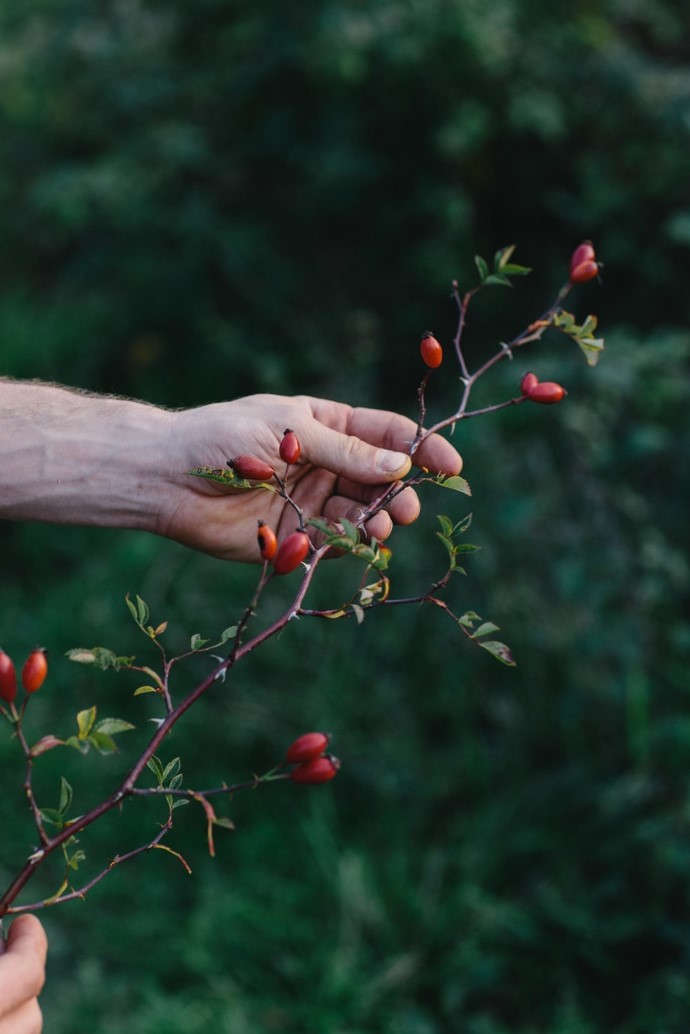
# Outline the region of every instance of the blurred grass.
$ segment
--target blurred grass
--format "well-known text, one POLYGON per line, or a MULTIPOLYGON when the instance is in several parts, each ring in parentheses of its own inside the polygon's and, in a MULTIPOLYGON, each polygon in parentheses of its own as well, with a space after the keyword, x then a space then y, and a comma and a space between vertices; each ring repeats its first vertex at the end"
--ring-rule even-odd
MULTIPOLYGON (((81 2, 0 4, 0 370, 15 376, 49 378, 177 406, 258 390, 305 391, 415 412, 418 332, 429 325, 446 341, 454 324, 448 281, 472 282, 472 255, 516 241, 518 259, 536 267, 523 284, 476 299, 466 341, 473 365, 535 314, 559 286, 571 247, 590 235, 606 265, 602 282, 577 291, 575 312, 597 311, 608 346, 596 371, 556 336, 497 369, 476 401, 507 397, 525 368, 567 384, 569 399, 554 409, 522 406, 456 430, 474 497, 426 491, 419 523, 392 536, 398 588, 423 585, 441 548, 433 537, 437 512, 474 513, 469 539, 482 547, 452 586, 454 604, 496 621, 519 662, 515 671, 498 666, 439 615, 416 608, 371 614, 363 624, 302 621, 242 663, 231 683, 215 688, 165 747, 197 786, 240 779, 274 764, 292 738, 309 727, 329 729, 344 766, 335 783, 309 791, 278 783, 228 804, 236 832, 217 831, 217 858, 208 859, 202 813, 183 807, 170 844, 190 861, 193 876, 162 851, 114 872, 85 901, 42 913, 51 939, 49 979, 43 998, 47 1031, 284 1031, 290 1034, 558 1034, 682 1032, 690 1003, 688 631, 688 335, 686 150, 690 87, 679 11, 671 5, 458 4, 311 3, 300 9, 222 3, 113 3, 105 13, 81 2)), ((69 647, 103 645, 140 656, 147 646, 127 615, 125 593, 142 594, 174 647, 233 623, 257 575, 131 532, 1 525, 1 644, 19 658, 38 641, 51 649, 51 680, 32 703, 35 734, 71 732, 76 711, 92 705, 138 724, 110 759, 54 752, 41 759, 40 784, 52 804, 63 772, 75 786, 77 811, 112 785, 145 733, 151 698, 132 699, 134 676, 86 671, 62 657, 69 647)), ((0 878, 7 879, 34 844, 22 799, 16 744, 0 733, 4 786, 0 878)), ((160 820, 153 802, 137 802, 82 836, 89 866, 142 842, 160 820)), ((354 569, 347 560, 330 565, 320 592, 337 603, 354 569)), ((432 411, 444 413, 455 395, 451 377, 430 396, 432 411)), ((182 686, 208 669, 199 657, 179 670, 182 686)))

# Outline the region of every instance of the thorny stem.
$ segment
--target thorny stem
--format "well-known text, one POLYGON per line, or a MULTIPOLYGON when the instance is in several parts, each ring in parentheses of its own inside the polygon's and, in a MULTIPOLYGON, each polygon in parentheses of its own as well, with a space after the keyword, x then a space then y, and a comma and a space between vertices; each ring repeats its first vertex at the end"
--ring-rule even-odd
MULTIPOLYGON (((116 791, 51 837, 47 833, 32 788, 33 758, 22 728, 24 705, 18 714, 13 705, 11 716, 3 707, 1 713, 13 723, 26 760, 24 787, 41 845, 30 857, 0 898, 0 925, 4 914, 38 910, 52 904, 83 897, 117 866, 157 847, 172 827, 172 811, 156 835, 145 844, 111 860, 107 867, 79 889, 29 905, 16 905, 12 903, 44 862, 58 849, 62 849, 75 835, 118 806, 128 797, 168 796, 199 801, 212 817, 213 812, 205 797, 255 788, 263 782, 289 778, 277 770, 243 783, 200 791, 163 787, 136 787, 137 782, 151 758, 185 713, 241 659, 281 631, 294 617, 329 617, 328 611, 304 608, 303 604, 318 565, 330 549, 327 543, 312 552, 297 592, 287 611, 244 644, 242 637, 257 606, 261 593, 272 576, 265 564, 253 598, 240 620, 231 652, 174 707, 169 690, 169 677, 173 665, 186 654, 168 660, 162 646, 154 639, 163 656, 163 695, 167 714, 116 791)), ((427 373, 418 388, 419 416, 415 438, 410 444, 410 456, 414 455, 428 437, 465 418, 487 414, 526 401, 520 397, 472 411, 467 409, 472 388, 478 379, 514 349, 541 337, 571 288, 570 282, 561 288, 554 302, 541 317, 499 350, 472 374, 468 370, 462 346, 468 307, 478 287, 461 295, 455 281, 452 292, 459 312, 454 345, 462 376, 463 392, 456 412, 425 430, 427 373)), ((366 609, 388 606, 431 604, 446 612, 471 640, 473 634, 435 593, 446 586, 451 574, 451 569, 426 592, 415 597, 372 599, 366 609)), ((432 478, 426 472, 387 487, 363 511, 356 525, 361 528, 368 519, 385 507, 402 491, 432 478)), ((285 477, 274 475, 282 497, 298 516, 300 528, 305 529, 304 513, 292 498, 286 486, 287 467, 285 477)), ((186 867, 186 861, 172 851, 186 867)))

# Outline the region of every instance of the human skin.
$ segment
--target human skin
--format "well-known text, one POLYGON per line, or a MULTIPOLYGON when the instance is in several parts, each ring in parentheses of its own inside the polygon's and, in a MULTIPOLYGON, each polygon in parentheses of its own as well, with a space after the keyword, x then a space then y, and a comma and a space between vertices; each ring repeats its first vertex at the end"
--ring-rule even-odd
MULTIPOLYGON (((294 430, 301 444, 300 462, 287 468, 287 487, 306 517, 357 520, 368 503, 411 470, 409 452, 417 424, 403 415, 305 396, 256 395, 185 410, 169 410, 133 400, 89 394, 57 385, 0 379, 0 518, 147 530, 168 537, 194 549, 226 560, 257 561, 256 526, 259 519, 273 527, 280 541, 296 529, 295 511, 276 493, 235 490, 187 474, 196 466, 224 467, 231 456, 248 453, 272 465, 282 477, 286 467, 279 458, 280 443, 287 426, 294 430)), ((411 524, 420 512, 416 491, 408 487, 366 524, 366 532, 383 542, 395 524, 411 524)), ((437 473, 457 474, 463 464, 457 451, 442 436, 432 435, 416 450, 415 463, 437 473)))
POLYGON ((23 915, 14 920, 10 927, 6 943, 0 936, 0 1034, 38 1034, 42 1029, 42 1013, 37 998, 44 984, 47 942, 44 930, 38 919, 31 915, 23 915))

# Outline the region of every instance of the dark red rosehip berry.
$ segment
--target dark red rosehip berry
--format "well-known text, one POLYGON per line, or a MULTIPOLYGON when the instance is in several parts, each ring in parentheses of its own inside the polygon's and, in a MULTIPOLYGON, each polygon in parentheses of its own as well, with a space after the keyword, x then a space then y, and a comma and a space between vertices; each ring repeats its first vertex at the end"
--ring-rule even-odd
POLYGON ((42 685, 47 675, 48 667, 46 655, 46 650, 43 648, 35 648, 29 655, 24 664, 22 671, 22 683, 27 694, 35 693, 42 685))
POLYGON ((588 260, 579 264, 572 269, 570 273, 570 282, 577 284, 586 282, 598 276, 600 267, 596 261, 588 260))
POLYGON ((583 241, 573 252, 570 259, 570 263, 569 267, 571 272, 582 263, 596 260, 595 251, 591 241, 583 241))
POLYGON ((528 372, 523 377, 521 381, 521 391, 523 396, 529 396, 531 391, 538 383, 538 379, 534 373, 528 372))
POLYGON ((425 364, 431 369, 437 368, 441 365, 443 358, 443 349, 439 342, 430 331, 426 331, 422 336, 420 347, 420 353, 425 364))
POLYGON ((273 562, 275 574, 282 575, 292 572, 305 559, 309 551, 309 540, 307 534, 302 531, 296 531, 283 540, 278 549, 273 562))
POLYGON ((340 760, 329 755, 317 757, 296 766, 290 773, 291 780, 302 785, 318 785, 329 781, 334 778, 340 768, 340 760))
POLYGON ((563 387, 555 382, 540 382, 528 393, 528 398, 532 401, 543 404, 554 404, 559 402, 564 398, 567 393, 563 387))
POLYGON ((10 703, 16 698, 17 692, 17 681, 15 668, 11 659, 7 653, 0 649, 0 696, 5 702, 10 703))
POLYGON ((286 753, 286 762, 294 764, 305 763, 324 754, 330 742, 330 736, 321 732, 310 732, 300 736, 290 745, 286 753))
POLYGON ((282 460, 288 464, 296 464, 301 454, 301 448, 299 440, 294 431, 288 428, 285 431, 279 447, 279 454, 282 460))
POLYGON ((255 457, 247 455, 240 455, 227 460, 228 465, 238 477, 248 480, 265 481, 269 481, 274 475, 275 471, 270 465, 255 457))
POLYGON ((257 540, 261 558, 266 561, 272 560, 276 553, 277 549, 277 539, 274 531, 264 522, 259 519, 258 524, 257 540))

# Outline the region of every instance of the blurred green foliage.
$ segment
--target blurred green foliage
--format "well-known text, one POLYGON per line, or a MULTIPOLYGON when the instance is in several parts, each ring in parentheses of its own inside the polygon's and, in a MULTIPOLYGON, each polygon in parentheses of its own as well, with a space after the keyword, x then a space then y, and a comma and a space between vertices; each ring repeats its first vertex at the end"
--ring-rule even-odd
MULTIPOLYGON (((0 371, 187 406, 258 390, 315 393, 415 413, 419 331, 429 325, 445 340, 454 328, 449 281, 474 282, 473 255, 517 242, 516 259, 535 268, 528 280, 477 299, 466 338, 472 365, 538 313, 563 280, 571 248, 591 236, 605 265, 602 288, 587 284, 574 295, 577 315, 598 312, 608 347, 596 371, 555 336, 486 379, 477 400, 507 397, 524 368, 568 385, 568 400, 554 410, 527 406, 463 426, 455 433, 474 492, 471 539, 483 547, 454 586, 455 599, 500 624, 520 667, 508 671, 471 646, 438 614, 399 610, 370 615, 363 625, 301 622, 261 650, 191 715, 170 744, 191 783, 211 785, 272 766, 296 733, 329 728, 345 764, 335 784, 311 792, 280 784, 231 802, 236 833, 218 832, 218 858, 206 858, 203 817, 183 808, 171 845, 186 854, 193 877, 163 853, 117 870, 82 904, 43 913, 53 947, 44 1004, 47 1031, 328 1034, 664 1034, 686 1030, 690 1001, 690 764, 687 506, 690 197, 687 186, 690 78, 683 6, 664 0, 490 0, 306 0, 298 5, 214 0, 115 0, 104 6, 78 0, 0 0, 0 371)), ((51 678, 33 707, 37 731, 68 735, 77 710, 91 705, 137 722, 115 758, 46 755, 40 777, 47 804, 54 804, 61 771, 74 783, 78 810, 110 786, 146 733, 151 698, 132 699, 131 676, 88 672, 60 658, 69 647, 104 645, 126 654, 145 651, 122 601, 128 590, 146 598, 175 648, 193 633, 216 634, 237 617, 256 576, 135 533, 7 525, 0 528, 3 581, 0 640, 17 657, 39 640, 51 650, 51 678)), ((32 845, 15 744, 2 733, 3 811, 0 876, 5 881, 32 845)), ((469 501, 426 493, 419 526, 392 536, 399 578, 418 587, 433 566, 435 513, 469 501)), ((161 816, 142 803, 83 836, 91 864, 137 845, 161 816)), ((336 603, 352 568, 343 560, 325 578, 336 603)), ((429 399, 440 415, 453 400, 451 382, 429 399)), ((184 668, 187 681, 207 670, 200 659, 184 668)))

